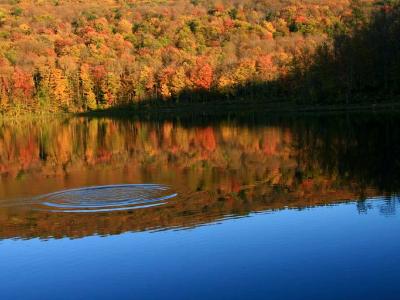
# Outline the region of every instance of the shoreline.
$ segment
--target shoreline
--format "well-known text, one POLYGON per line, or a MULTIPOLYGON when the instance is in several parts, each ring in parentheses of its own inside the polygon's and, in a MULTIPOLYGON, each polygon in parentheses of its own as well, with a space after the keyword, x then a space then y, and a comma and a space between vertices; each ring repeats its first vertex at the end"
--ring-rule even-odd
POLYGON ((204 103, 188 103, 152 105, 144 104, 139 104, 123 107, 119 107, 82 112, 53 112, 39 111, 25 112, 17 115, 4 112, 0 114, 0 120, 4 121, 24 119, 42 119, 58 117, 122 117, 134 116, 138 117, 155 116, 165 116, 174 117, 189 116, 213 115, 220 116, 232 114, 244 114, 248 113, 269 114, 309 114, 364 113, 400 113, 400 102, 353 104, 302 105, 285 102, 252 103, 235 101, 236 102, 204 103))
POLYGON ((96 117, 119 116, 152 116, 161 115, 169 116, 194 115, 225 115, 239 113, 282 114, 317 114, 322 113, 326 114, 333 113, 372 113, 379 112, 381 113, 400 112, 400 102, 382 103, 354 104, 350 105, 342 104, 316 105, 305 105, 289 103, 261 103, 223 102, 215 104, 206 103, 151 106, 138 106, 114 108, 106 110, 97 110, 74 114, 78 116, 96 117))

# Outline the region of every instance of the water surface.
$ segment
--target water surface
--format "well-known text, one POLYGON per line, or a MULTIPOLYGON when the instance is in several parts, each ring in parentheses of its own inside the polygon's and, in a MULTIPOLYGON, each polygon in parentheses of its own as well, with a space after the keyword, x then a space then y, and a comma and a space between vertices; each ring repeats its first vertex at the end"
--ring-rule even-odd
POLYGON ((400 170, 400 118, 396 115, 354 115, 335 115, 269 117, 257 115, 231 116, 222 120, 208 117, 141 121, 135 119, 83 118, 6 122, 0 124, 0 276, 4 299, 107 299, 111 297, 150 299, 166 298, 195 299, 269 298, 276 299, 397 299, 400 264, 398 197, 400 170))

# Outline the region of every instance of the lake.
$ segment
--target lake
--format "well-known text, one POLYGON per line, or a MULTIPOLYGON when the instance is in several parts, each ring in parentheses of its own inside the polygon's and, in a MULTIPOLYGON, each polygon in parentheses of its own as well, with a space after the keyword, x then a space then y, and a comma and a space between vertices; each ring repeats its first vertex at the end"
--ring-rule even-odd
POLYGON ((154 299, 166 298, 181 299, 398 299, 400 272, 399 199, 400 177, 400 114, 300 114, 274 115, 237 113, 221 117, 186 115, 176 119, 165 116, 141 118, 78 117, 8 121, 0 121, 0 287, 2 299, 106 299, 113 298, 154 299))

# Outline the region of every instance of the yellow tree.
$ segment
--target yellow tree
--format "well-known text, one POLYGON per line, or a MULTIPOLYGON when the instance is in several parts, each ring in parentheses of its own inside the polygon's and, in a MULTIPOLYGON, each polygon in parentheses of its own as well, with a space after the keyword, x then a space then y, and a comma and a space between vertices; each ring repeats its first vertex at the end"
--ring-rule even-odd
POLYGON ((91 109, 89 110, 95 109, 98 107, 97 106, 95 94, 93 90, 94 85, 90 75, 89 66, 90 65, 84 64, 83 64, 80 69, 80 76, 82 95, 83 93, 84 105, 85 109, 91 109))
POLYGON ((230 95, 234 95, 235 80, 231 74, 227 73, 228 74, 221 75, 217 83, 217 86, 219 90, 220 91, 226 95, 228 96, 230 95))
POLYGON ((106 101, 105 106, 108 106, 107 107, 112 105, 116 102, 120 88, 120 81, 118 77, 113 73, 112 72, 108 72, 105 79, 102 83, 101 88, 104 97, 105 103, 106 101))
POLYGON ((132 33, 132 23, 125 19, 123 19, 118 22, 117 31, 123 34, 127 34, 132 33))
POLYGON ((186 76, 184 67, 180 66, 175 71, 170 80, 170 89, 173 95, 179 98, 179 95, 187 85, 187 78, 186 76))
POLYGON ((242 85, 252 80, 256 72, 256 65, 255 61, 250 59, 246 59, 239 64, 234 72, 234 79, 236 84, 241 85, 242 85))
POLYGON ((143 66, 140 72, 138 83, 135 88, 135 94, 138 98, 140 100, 146 96, 152 96, 152 93, 154 89, 155 84, 154 77, 154 72, 152 68, 148 66, 143 66))
POLYGON ((58 107, 69 108, 70 100, 70 96, 68 82, 66 78, 64 76, 61 70, 57 68, 52 68, 50 74, 50 79, 51 95, 53 99, 55 107, 58 107))
POLYGON ((159 83, 160 91, 163 98, 165 100, 172 96, 172 92, 170 86, 170 81, 171 77, 174 73, 174 69, 172 67, 168 67, 161 71, 158 79, 159 83))

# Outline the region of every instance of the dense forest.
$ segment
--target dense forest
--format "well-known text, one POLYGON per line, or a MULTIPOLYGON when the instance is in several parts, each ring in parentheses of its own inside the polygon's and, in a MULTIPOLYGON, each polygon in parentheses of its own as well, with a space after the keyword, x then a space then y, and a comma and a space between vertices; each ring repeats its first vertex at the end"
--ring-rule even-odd
POLYGON ((246 0, 242 1, 232 0, 215 1, 207 0, 87 0, 0 0, 0 111, 16 114, 27 111, 66 111, 77 112, 146 103, 173 103, 219 101, 237 99, 241 101, 290 101, 294 103, 326 103, 364 101, 393 101, 399 93, 400 72, 399 7, 397 1, 349 0, 246 0))

